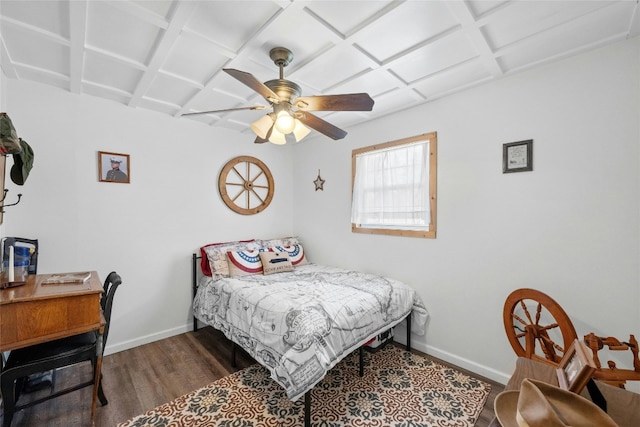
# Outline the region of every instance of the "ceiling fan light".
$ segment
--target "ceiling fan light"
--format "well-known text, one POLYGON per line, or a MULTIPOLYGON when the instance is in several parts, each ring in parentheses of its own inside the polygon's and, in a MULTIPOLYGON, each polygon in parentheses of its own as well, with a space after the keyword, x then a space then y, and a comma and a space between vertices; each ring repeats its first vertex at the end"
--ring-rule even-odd
POLYGON ((295 120, 295 127, 293 131, 294 137, 295 135, 296 142, 298 142, 308 135, 311 131, 310 129, 303 124, 300 120, 296 119, 295 120))
POLYGON ((267 139, 272 143, 278 145, 282 145, 286 144, 286 139, 284 134, 280 132, 275 128, 278 126, 274 126, 271 133, 270 137, 267 139))
POLYGON ((285 111, 278 112, 275 124, 276 129, 283 134, 288 134, 295 130, 294 129, 296 125, 296 120, 292 115, 285 111))
POLYGON ((273 125, 273 120, 271 116, 267 114, 263 116, 259 119, 251 124, 251 128, 257 136, 263 139, 266 139, 267 134, 269 130, 273 125))

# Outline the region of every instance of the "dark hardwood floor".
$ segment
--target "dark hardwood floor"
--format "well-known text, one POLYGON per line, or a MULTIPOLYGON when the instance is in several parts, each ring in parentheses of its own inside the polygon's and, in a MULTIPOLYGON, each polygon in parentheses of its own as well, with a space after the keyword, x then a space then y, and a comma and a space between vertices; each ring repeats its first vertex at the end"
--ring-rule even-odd
MULTIPOLYGON (((236 369, 230 365, 231 344, 221 333, 209 327, 204 327, 195 332, 186 333, 107 356, 103 360, 103 387, 109 403, 105 406, 98 405, 95 421, 97 427, 111 427, 164 403, 203 386, 254 363, 252 359, 242 351, 238 351, 236 369)), ((55 427, 90 426, 91 387, 89 387, 21 411, 14 416, 12 427, 55 427)), ((504 387, 487 379, 481 378, 492 385, 492 390, 476 426, 487 427, 493 418, 493 399, 504 387)), ((90 365, 80 369, 72 368, 58 372, 56 382, 61 387, 90 375, 90 365)), ((47 394, 48 390, 22 395, 20 402, 25 402, 47 394)), ((473 376, 479 376, 457 368, 473 376)), ((438 359, 433 360, 446 364, 438 359)))

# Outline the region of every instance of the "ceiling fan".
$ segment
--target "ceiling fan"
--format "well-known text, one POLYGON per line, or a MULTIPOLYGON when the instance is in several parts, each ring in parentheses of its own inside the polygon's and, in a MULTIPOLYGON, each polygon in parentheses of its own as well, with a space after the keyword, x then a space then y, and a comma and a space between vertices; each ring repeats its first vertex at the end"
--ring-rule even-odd
MULTIPOLYGON (((256 79, 252 74, 235 69, 225 68, 224 71, 262 96, 268 101, 273 111, 269 113, 252 123, 251 127, 257 136, 254 143, 264 143, 268 141, 280 145, 286 143, 286 135, 293 134, 295 140, 299 141, 310 133, 311 128, 335 140, 344 138, 347 132, 314 115, 310 111, 372 111, 374 100, 367 93, 360 93, 333 95, 301 96, 301 87, 290 80, 284 79, 284 68, 293 60, 293 54, 289 49, 282 47, 277 47, 270 50, 270 57, 279 68, 279 79, 270 80, 263 83, 256 79)), ((260 105, 226 109, 187 113, 182 116, 242 110, 261 110, 269 107, 260 105)))

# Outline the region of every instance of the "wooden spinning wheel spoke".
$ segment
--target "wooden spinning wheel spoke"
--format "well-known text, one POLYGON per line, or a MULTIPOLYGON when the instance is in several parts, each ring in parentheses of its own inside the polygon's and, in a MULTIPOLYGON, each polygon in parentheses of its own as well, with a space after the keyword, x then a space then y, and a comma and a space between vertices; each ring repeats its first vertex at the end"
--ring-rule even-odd
POLYGON ((274 194, 274 183, 271 173, 265 164, 256 158, 248 156, 241 156, 233 159, 225 165, 220 174, 218 184, 220 194, 224 202, 229 208, 238 213, 246 215, 255 214, 265 209, 270 203, 274 194), (232 197, 229 194, 229 190, 236 188, 240 191, 232 197), (255 175, 252 177, 252 170, 255 175), (240 182, 236 182, 239 178, 240 182), (256 190, 260 190, 259 194, 256 190))
MULTIPOLYGON (((527 325, 531 323, 528 323, 523 319, 519 316, 515 314, 512 314, 512 317, 517 320, 521 323, 526 326, 527 325)), ((517 328, 514 324, 514 328, 521 330, 522 329, 517 328)))
POLYGON ((541 330, 546 331, 557 328, 560 326, 556 323, 554 323, 546 326, 542 326, 538 328, 541 330))
MULTIPOLYGON (((520 303, 521 307, 523 310, 526 316, 529 320, 529 324, 533 324, 534 323, 528 310, 528 308, 524 300, 521 300, 520 303)), ((523 322, 523 324, 528 324, 524 322, 523 322)))
POLYGON ((554 349, 560 351, 558 352, 564 353, 564 349, 552 340, 547 334, 542 334, 537 338, 540 344, 541 348, 546 355, 555 358, 556 356, 554 349))

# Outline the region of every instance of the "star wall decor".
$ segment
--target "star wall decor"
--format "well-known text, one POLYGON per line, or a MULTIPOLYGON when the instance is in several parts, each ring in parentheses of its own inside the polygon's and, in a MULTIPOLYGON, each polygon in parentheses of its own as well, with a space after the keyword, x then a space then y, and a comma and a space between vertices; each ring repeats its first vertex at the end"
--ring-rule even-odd
POLYGON ((326 181, 322 179, 320 175, 320 170, 318 170, 318 175, 315 181, 313 181, 315 185, 315 190, 323 190, 323 186, 325 182, 326 181))

